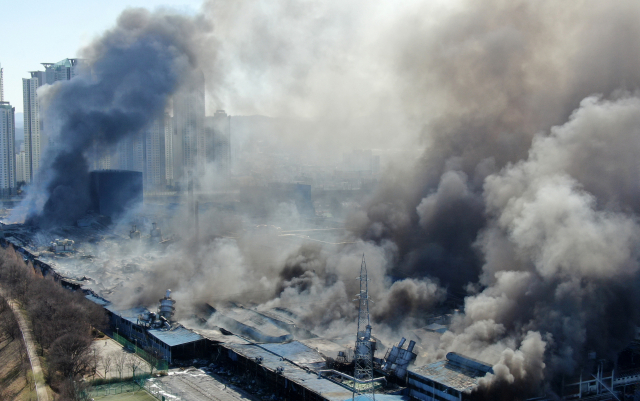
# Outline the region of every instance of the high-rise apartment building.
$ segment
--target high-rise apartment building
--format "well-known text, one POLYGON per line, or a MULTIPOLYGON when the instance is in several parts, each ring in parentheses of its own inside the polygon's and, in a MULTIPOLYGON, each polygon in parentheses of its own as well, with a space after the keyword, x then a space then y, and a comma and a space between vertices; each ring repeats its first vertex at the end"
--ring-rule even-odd
POLYGON ((40 79, 32 73, 32 78, 23 79, 23 93, 24 141, 26 160, 24 173, 26 178, 26 183, 30 183, 33 180, 34 172, 39 169, 41 138, 40 133, 41 127, 39 105, 36 91, 40 85, 40 79))
POLYGON ((17 183, 26 182, 25 168, 26 160, 26 154, 24 150, 24 145, 22 145, 20 150, 15 154, 16 160, 16 179, 17 183))
POLYGON ((11 106, 9 102, 0 101, 0 195, 3 197, 14 195, 16 191, 15 141, 15 108, 11 106))
POLYGON ((204 77, 201 72, 193 79, 191 83, 173 97, 173 134, 171 146, 172 151, 173 183, 184 189, 191 178, 200 175, 203 169, 206 157, 204 125, 205 117, 204 77))
POLYGON ((165 125, 164 129, 165 137, 165 173, 166 185, 172 187, 175 183, 174 179, 173 156, 173 118, 169 116, 165 116, 165 125))
POLYGON ((24 132, 26 163, 24 173, 27 179, 26 182, 31 183, 40 167, 40 161, 44 143, 43 144, 42 131, 43 123, 37 93, 38 88, 47 84, 52 84, 58 81, 64 81, 69 80, 79 74, 79 69, 83 63, 81 59, 68 59, 68 58, 56 63, 41 63, 45 67, 45 71, 34 71, 30 72, 30 78, 23 78, 23 102, 24 124, 24 132))
POLYGON ((3 82, 3 70, 0 64, 0 101, 4 101, 4 97, 3 82))
POLYGON ((144 132, 137 133, 139 134, 126 137, 121 140, 116 147, 115 157, 112 161, 112 167, 117 169, 142 172, 144 171, 144 132))
POLYGON ((206 163, 213 163, 218 173, 224 175, 228 175, 230 168, 230 151, 231 117, 226 114, 224 110, 217 110, 214 116, 206 117, 205 132, 206 163))
POLYGON ((153 190, 164 189, 167 183, 166 174, 166 152, 165 147, 166 127, 171 124, 171 120, 167 113, 157 119, 145 130, 144 137, 144 186, 146 191, 153 190))

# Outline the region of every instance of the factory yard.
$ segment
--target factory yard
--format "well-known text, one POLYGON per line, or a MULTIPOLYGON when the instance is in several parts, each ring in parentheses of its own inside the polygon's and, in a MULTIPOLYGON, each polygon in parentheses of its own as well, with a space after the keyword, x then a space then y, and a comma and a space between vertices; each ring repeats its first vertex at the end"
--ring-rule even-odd
POLYGON ((149 379, 145 386, 152 392, 168 400, 181 400, 198 401, 202 400, 233 401, 246 400, 255 401, 260 400, 233 386, 228 386, 202 370, 194 368, 190 368, 185 370, 179 369, 171 369, 167 376, 157 378, 149 379))

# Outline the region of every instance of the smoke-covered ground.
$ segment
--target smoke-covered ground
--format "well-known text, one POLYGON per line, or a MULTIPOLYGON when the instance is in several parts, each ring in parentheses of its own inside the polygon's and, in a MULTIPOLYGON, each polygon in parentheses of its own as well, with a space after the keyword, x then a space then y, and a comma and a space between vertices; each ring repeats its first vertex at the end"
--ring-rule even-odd
MULTIPOLYGON (((158 288, 175 288, 178 301, 233 299, 235 293, 264 306, 289 305, 321 332, 355 331, 345 323, 354 320, 353 296, 362 253, 366 255, 374 298, 373 319, 380 331, 420 326, 427 314, 450 295, 464 297, 464 314, 457 317, 432 357, 455 351, 495 364, 495 374, 483 381, 484 390, 522 395, 579 367, 589 350, 611 359, 631 339, 638 320, 639 167, 636 158, 640 141, 640 4, 627 0, 605 2, 509 1, 383 2, 283 1, 264 3, 253 1, 207 1, 197 16, 180 16, 168 11, 125 10, 115 27, 83 52, 92 62, 92 78, 76 79, 51 88, 47 112, 59 121, 52 135, 65 147, 50 149, 47 180, 31 191, 30 218, 46 227, 72 218, 61 205, 82 204, 88 147, 107 146, 147 125, 182 84, 181 78, 202 70, 206 78, 208 111, 223 108, 233 114, 260 114, 306 120, 305 128, 283 131, 281 142, 286 151, 318 160, 337 151, 353 148, 426 148, 419 161, 407 160, 387 166, 375 191, 347 216, 347 244, 311 246, 249 232, 240 236, 224 237, 226 224, 236 228, 249 226, 240 218, 210 213, 198 237, 188 234, 153 265, 153 272, 137 299, 156 300, 158 288)), ((206 176, 199 179, 204 188, 213 178, 206 176)))

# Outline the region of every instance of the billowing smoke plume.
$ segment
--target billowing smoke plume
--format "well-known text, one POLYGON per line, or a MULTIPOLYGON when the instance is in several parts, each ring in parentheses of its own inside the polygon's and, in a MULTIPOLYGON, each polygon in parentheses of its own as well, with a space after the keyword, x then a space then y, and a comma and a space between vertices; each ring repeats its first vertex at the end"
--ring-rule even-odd
POLYGON ((90 205, 88 183, 89 160, 108 153, 110 149, 123 139, 137 134, 164 112, 170 95, 191 79, 197 69, 196 46, 199 36, 207 34, 207 25, 198 20, 161 12, 153 13, 143 10, 127 10, 119 17, 117 26, 105 34, 84 50, 82 55, 90 63, 79 77, 54 85, 41 97, 43 101, 44 119, 48 124, 46 134, 51 144, 42 159, 44 166, 41 171, 41 180, 31 192, 27 219, 43 227, 73 223, 86 212, 90 205))
POLYGON ((59 142, 70 147, 54 156, 43 216, 54 220, 61 200, 87 176, 84 155, 92 144, 108 145, 141 128, 166 105, 166 99, 196 67, 205 73, 209 105, 240 114, 260 113, 305 120, 280 138, 295 153, 315 152, 308 160, 319 160, 340 148, 398 148, 399 162, 390 162, 374 194, 353 209, 346 221, 352 235, 315 247, 251 232, 232 237, 213 227, 243 223, 212 214, 198 239, 184 232, 185 241, 168 249, 169 256, 158 262, 137 299, 152 302, 164 288, 175 288, 178 301, 247 299, 262 308, 287 306, 322 333, 353 332, 355 309, 350 301, 357 290, 356 273, 365 252, 376 302, 372 311, 374 322, 396 328, 421 324, 429 310, 449 296, 464 298, 464 313, 456 317, 432 359, 454 350, 493 364, 495 374, 482 381, 483 390, 490 392, 506 384, 521 398, 541 382, 578 369, 588 350, 611 358, 631 339, 640 317, 633 306, 638 304, 639 168, 636 158, 640 136, 640 67, 640 4, 629 0, 585 4, 550 1, 464 1, 448 2, 321 2, 207 2, 198 18, 125 11, 117 27, 92 46, 92 75, 57 87, 53 96, 74 98, 49 107, 60 117, 59 142), (410 157, 417 148, 423 155, 416 161, 410 157))
POLYGON ((639 317, 632 306, 638 301, 638 164, 634 159, 639 143, 637 90, 640 84, 638 61, 638 4, 625 1, 597 5, 593 8, 549 2, 494 2, 488 3, 465 2, 440 23, 431 24, 417 19, 398 43, 400 65, 409 81, 423 90, 408 94, 408 106, 435 93, 442 101, 439 116, 430 120, 423 133, 428 149, 407 181, 388 179, 355 221, 366 239, 393 241, 399 246, 399 263, 395 270, 416 277, 434 277, 457 292, 468 282, 464 313, 441 339, 439 357, 451 349, 495 364, 495 375, 483 382, 487 391, 506 383, 513 391, 510 396, 525 397, 540 381, 575 372, 590 350, 611 359, 632 339, 639 317), (419 35, 420 29, 427 29, 431 35, 419 35))

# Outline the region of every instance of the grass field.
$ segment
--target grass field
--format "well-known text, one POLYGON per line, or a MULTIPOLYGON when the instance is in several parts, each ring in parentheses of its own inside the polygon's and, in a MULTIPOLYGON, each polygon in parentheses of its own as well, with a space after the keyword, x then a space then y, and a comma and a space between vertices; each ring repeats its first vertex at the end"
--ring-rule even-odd
POLYGON ((102 397, 95 397, 94 400, 97 401, 157 401, 157 399, 152 396, 144 390, 140 390, 138 391, 118 394, 116 395, 110 395, 102 397))

